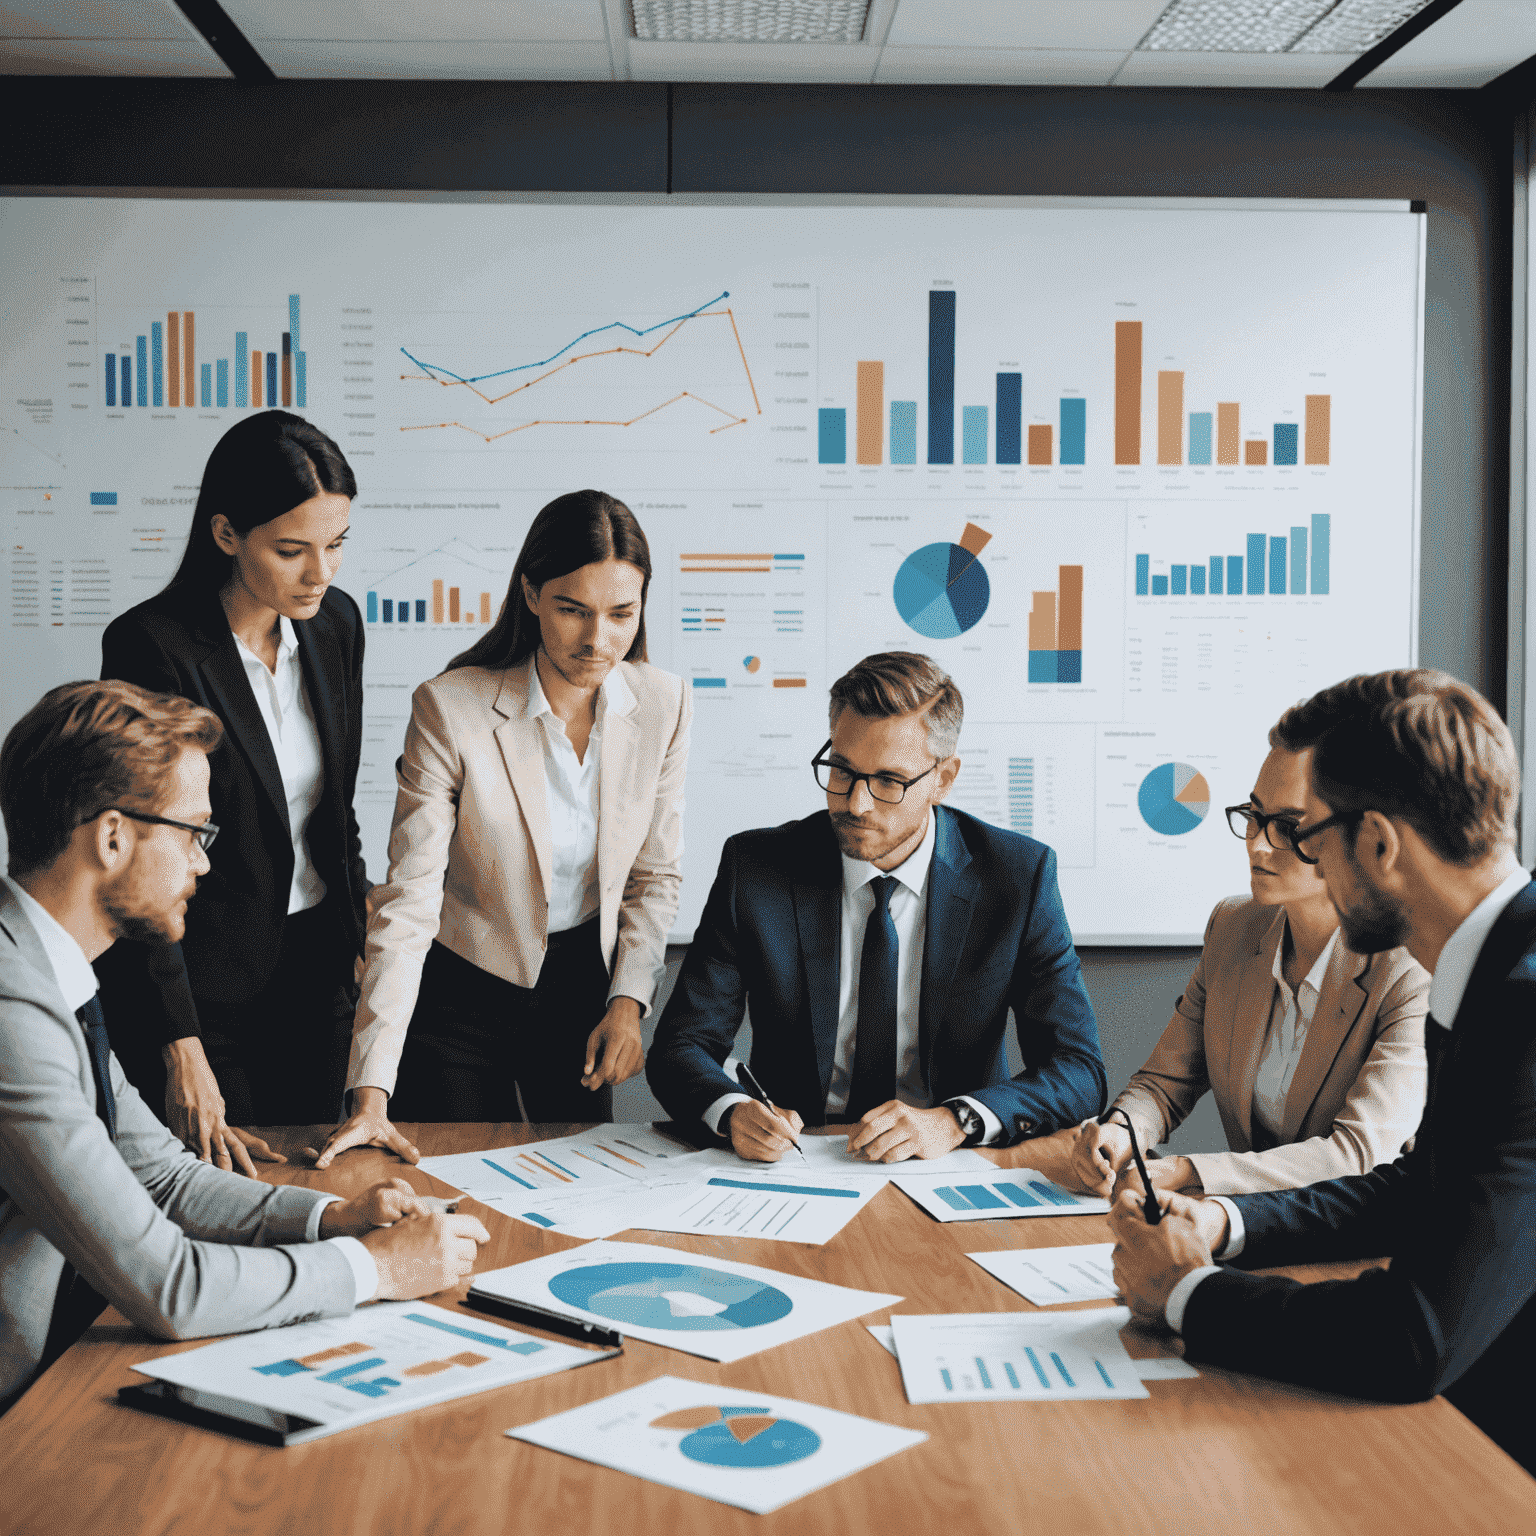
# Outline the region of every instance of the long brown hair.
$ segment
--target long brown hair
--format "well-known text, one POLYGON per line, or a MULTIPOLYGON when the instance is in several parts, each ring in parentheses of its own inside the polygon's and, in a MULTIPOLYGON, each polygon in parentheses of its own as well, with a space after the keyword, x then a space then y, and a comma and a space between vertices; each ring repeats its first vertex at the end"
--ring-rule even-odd
POLYGON ((523 577, 536 589, 591 563, 615 559, 635 565, 643 574, 640 622, 625 661, 648 660, 644 607, 652 570, 647 538, 629 507, 611 496, 591 489, 561 495, 540 510, 528 532, 512 572, 507 595, 494 625, 473 646, 449 662, 445 672, 472 665, 502 671, 534 653, 540 645, 540 627, 523 596, 523 577))

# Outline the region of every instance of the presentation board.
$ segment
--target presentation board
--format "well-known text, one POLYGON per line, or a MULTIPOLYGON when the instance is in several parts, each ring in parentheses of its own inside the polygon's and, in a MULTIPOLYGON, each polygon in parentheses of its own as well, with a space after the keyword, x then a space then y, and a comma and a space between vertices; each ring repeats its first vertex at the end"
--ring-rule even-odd
POLYGON ((1214 900, 1246 885, 1246 863, 1221 810, 1245 799, 1281 709, 1339 676, 1411 662, 1415 651, 1424 217, 1403 204, 679 198, 490 201, 35 197, 5 199, 0 244, 8 281, 0 473, 9 613, 3 728, 48 685, 98 673, 104 623, 162 587, 178 561, 208 450, 241 416, 276 404, 305 414, 338 440, 360 483, 340 583, 363 607, 367 631, 365 742, 357 805, 371 876, 381 878, 409 694, 494 619, 531 517, 556 494, 590 485, 621 497, 647 529, 654 567, 647 617, 651 661, 691 679, 695 703, 678 939, 692 934, 726 835, 819 809, 809 761, 827 737, 826 688, 858 657, 887 648, 925 651, 951 671, 967 704, 954 806, 1052 845, 1079 943, 1196 943, 1214 900))

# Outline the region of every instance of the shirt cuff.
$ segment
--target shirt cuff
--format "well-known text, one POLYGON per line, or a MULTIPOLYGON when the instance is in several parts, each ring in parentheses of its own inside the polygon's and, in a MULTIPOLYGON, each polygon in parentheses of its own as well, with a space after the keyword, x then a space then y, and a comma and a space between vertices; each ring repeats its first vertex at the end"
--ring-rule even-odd
POLYGON ((1218 1265, 1207 1265, 1194 1270, 1182 1278, 1173 1289, 1165 1304, 1165 1317, 1169 1327, 1175 1332, 1181 1334, 1185 1312, 1190 1298, 1200 1283, 1211 1275, 1221 1273, 1218 1265))
POLYGON ((351 1268, 354 1281, 354 1306, 358 1306, 372 1299, 378 1289, 379 1281, 377 1266, 372 1254, 359 1239, 349 1236, 340 1236, 324 1240, 339 1249, 351 1268))
POLYGON ((984 1132, 980 1145, 990 1146, 1001 1143, 1004 1138, 1004 1129, 1000 1118, 983 1103, 975 1098, 957 1095, 957 1102, 962 1102, 976 1110, 983 1120, 984 1132))
POLYGON ((709 1129, 716 1135, 722 1134, 719 1128, 721 1119, 727 1109, 736 1103, 751 1102, 750 1096, 737 1092, 730 1092, 723 1095, 708 1106, 701 1117, 709 1129))
POLYGON ((1226 1261, 1234 1258, 1241 1254, 1245 1245, 1245 1225, 1239 1208, 1231 1199, 1220 1195, 1211 1197, 1226 1210, 1229 1218, 1229 1235, 1227 1243, 1219 1253, 1213 1256, 1219 1260, 1226 1261))

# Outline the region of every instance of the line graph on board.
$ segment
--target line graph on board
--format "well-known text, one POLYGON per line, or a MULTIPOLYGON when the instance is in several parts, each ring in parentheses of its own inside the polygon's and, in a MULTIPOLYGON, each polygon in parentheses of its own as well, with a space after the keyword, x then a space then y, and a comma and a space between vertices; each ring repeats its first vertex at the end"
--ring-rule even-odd
MULTIPOLYGON (((601 390, 606 400, 622 399, 634 385, 647 395, 643 409, 634 404, 610 414, 593 414, 591 404, 576 407, 582 414, 539 415, 511 423, 455 419, 403 424, 400 432, 465 431, 490 444, 537 427, 630 427, 688 401, 725 419, 707 429, 711 437, 764 414, 733 307, 720 305, 731 296, 727 289, 699 306, 643 327, 617 319, 583 331, 547 356, 481 373, 462 373, 419 356, 428 349, 401 346, 400 351, 419 371, 399 374, 402 385, 425 384, 465 391, 489 411, 543 385, 537 400, 577 398, 557 388, 572 381, 558 378, 569 370, 605 359, 651 361, 689 326, 707 320, 726 320, 730 330, 722 350, 732 355, 731 372, 740 364, 729 406, 697 389, 680 388, 656 403, 653 370, 621 380, 611 374, 581 390, 581 397, 590 400, 593 390, 601 390), (640 347, 623 342, 572 353, 585 341, 617 330, 640 342, 661 332, 654 344, 640 347), (535 370, 533 378, 510 383, 513 376, 535 370), (509 381, 506 388, 497 388, 497 381, 509 381)), ((686 349, 674 346, 668 359, 686 349)), ((583 378, 591 378, 593 369, 582 369, 583 378)), ((685 367, 697 357, 680 359, 685 367)), ((711 359, 718 371, 720 358, 711 359)))

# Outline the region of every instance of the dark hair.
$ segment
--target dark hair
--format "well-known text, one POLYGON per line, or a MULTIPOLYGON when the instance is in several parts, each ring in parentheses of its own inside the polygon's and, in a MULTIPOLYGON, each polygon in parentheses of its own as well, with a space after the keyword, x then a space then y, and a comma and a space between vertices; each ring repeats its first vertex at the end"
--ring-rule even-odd
POLYGON ((534 589, 592 563, 615 559, 635 565, 643 574, 640 623, 625 661, 648 660, 644 609, 651 573, 650 551, 644 533, 629 507, 608 494, 593 490, 584 490, 559 496, 540 510, 527 533, 513 570, 506 598, 493 626, 471 648, 450 660, 445 672, 472 665, 500 671, 514 665, 539 649, 540 629, 523 596, 522 581, 525 576, 534 589))
POLYGON ((1457 866, 1475 865, 1497 849, 1514 844, 1521 773, 1509 730, 1487 699, 1446 673, 1428 669, 1405 669, 1352 677, 1287 710, 1270 733, 1270 745, 1294 752, 1314 749, 1310 776, 1316 794, 1335 812, 1374 810, 1409 824, 1439 857, 1457 866))
POLYGON ((0 750, 0 805, 8 840, 9 873, 16 877, 51 866, 67 848, 75 830, 110 807, 123 804, 152 814, 163 800, 165 777, 186 747, 212 753, 223 737, 223 726, 216 714, 180 696, 152 693, 122 680, 73 682, 51 689, 13 726, 0 750))
POLYGON ((339 447, 319 428, 292 413, 272 409, 239 420, 215 445, 205 467, 185 551, 167 589, 190 585, 213 591, 221 590, 231 576, 232 558, 215 543, 211 526, 213 515, 222 513, 240 536, 320 494, 339 494, 350 499, 358 493, 355 478, 339 447))
POLYGON ((873 654, 861 660, 831 686, 829 716, 833 729, 845 706, 864 718, 888 718, 926 711, 929 750, 941 761, 955 753, 963 720, 963 697, 950 676, 934 660, 920 653, 893 652, 873 654))

